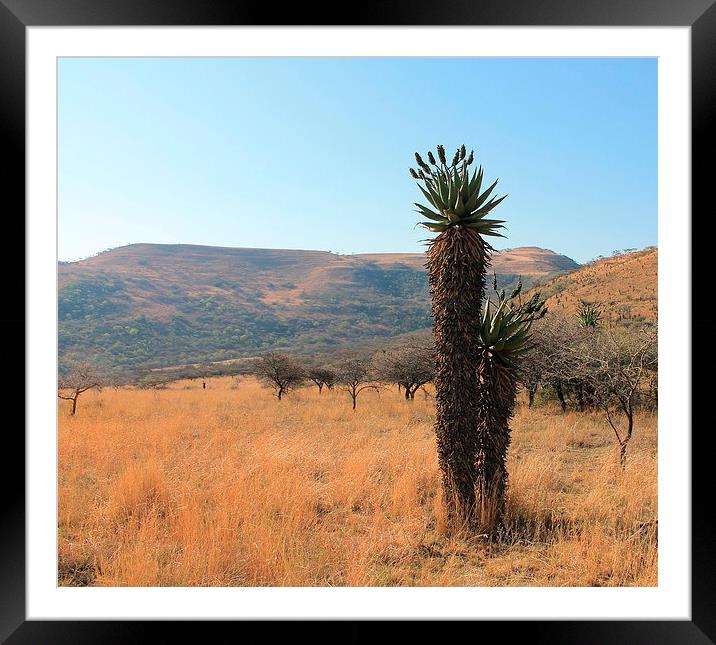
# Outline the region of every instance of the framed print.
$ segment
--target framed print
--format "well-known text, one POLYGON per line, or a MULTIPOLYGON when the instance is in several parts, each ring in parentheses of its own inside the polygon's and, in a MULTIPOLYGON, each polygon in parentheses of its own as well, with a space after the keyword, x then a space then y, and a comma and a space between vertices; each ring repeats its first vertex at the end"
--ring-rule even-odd
MULTIPOLYGON (((24 454, 25 478, 6 468, 0 637, 1 642, 118 642, 163 638, 176 627, 194 635, 236 620, 363 620, 348 637, 364 638, 371 620, 482 620, 487 628, 543 642, 712 642, 715 632, 705 433, 691 418, 709 380, 694 368, 709 365, 713 321, 706 300, 705 236, 692 236, 693 211, 705 207, 714 89, 716 11, 709 0, 665 6, 629 1, 615 10, 596 3, 439 6, 423 3, 362 6, 346 24, 305 8, 279 26, 260 8, 217 3, 51 3, 0 0, 6 191, 24 212, 26 272, 26 320, 12 297, 2 319, 7 333, 26 338, 25 436, 7 428, 7 455, 24 454)), ((15 406, 16 376, 6 376, 7 407, 15 406)))

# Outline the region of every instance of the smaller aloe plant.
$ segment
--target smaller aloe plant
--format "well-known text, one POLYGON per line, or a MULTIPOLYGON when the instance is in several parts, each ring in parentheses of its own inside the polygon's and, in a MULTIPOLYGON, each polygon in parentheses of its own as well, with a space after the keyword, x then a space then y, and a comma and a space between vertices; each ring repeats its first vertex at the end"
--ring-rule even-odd
POLYGON ((511 439, 510 420, 514 411, 518 382, 519 363, 529 348, 530 332, 533 321, 544 316, 546 312, 545 304, 538 293, 524 302, 520 298, 522 287, 521 280, 508 298, 504 290, 498 291, 495 277, 493 287, 497 297, 496 304, 487 299, 483 308, 478 343, 480 357, 478 370, 479 384, 477 405, 481 421, 479 447, 476 460, 478 471, 476 493, 480 501, 478 505, 480 516, 476 519, 482 530, 492 533, 499 525, 504 508, 507 483, 507 453, 511 439))
POLYGON ((581 301, 580 308, 577 314, 577 317, 581 326, 588 329, 595 329, 599 328, 602 314, 600 305, 595 303, 589 303, 585 301, 581 301))
POLYGON ((484 358, 499 366, 512 369, 516 368, 527 349, 530 336, 530 331, 533 321, 543 317, 547 311, 544 300, 540 300, 540 293, 535 293, 528 301, 522 302, 520 296, 522 289, 521 279, 508 298, 504 289, 498 291, 496 274, 493 280, 493 289, 497 296, 497 302, 493 303, 488 297, 485 302, 482 313, 482 322, 479 334, 479 346, 484 358))

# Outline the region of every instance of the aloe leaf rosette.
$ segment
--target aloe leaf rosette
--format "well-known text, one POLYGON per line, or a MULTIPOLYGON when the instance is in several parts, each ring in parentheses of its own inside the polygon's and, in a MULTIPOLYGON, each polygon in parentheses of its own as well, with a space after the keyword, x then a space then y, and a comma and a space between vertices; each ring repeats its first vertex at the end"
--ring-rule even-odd
POLYGON ((454 226, 460 226, 473 229, 481 235, 503 237, 498 231, 503 228, 504 220, 488 219, 487 215, 505 199, 506 195, 499 198, 493 195, 497 180, 483 190, 484 171, 482 166, 470 168, 474 161, 473 150, 467 157, 464 144, 455 154, 450 165, 447 165, 443 146, 437 146, 438 159, 429 151, 428 156, 429 163, 425 162, 419 154, 415 153, 418 169, 410 169, 411 175, 419 182, 418 186, 427 201, 428 206, 416 202, 417 212, 427 219, 418 223, 431 231, 441 233, 454 226))
POLYGON ((497 281, 495 276, 493 287, 497 295, 497 302, 493 303, 490 299, 486 300, 482 310, 478 344, 483 357, 499 366, 510 369, 516 369, 521 359, 529 348, 530 331, 533 321, 542 317, 546 314, 545 304, 538 292, 525 302, 518 301, 522 288, 521 280, 508 298, 504 290, 497 292, 497 281))

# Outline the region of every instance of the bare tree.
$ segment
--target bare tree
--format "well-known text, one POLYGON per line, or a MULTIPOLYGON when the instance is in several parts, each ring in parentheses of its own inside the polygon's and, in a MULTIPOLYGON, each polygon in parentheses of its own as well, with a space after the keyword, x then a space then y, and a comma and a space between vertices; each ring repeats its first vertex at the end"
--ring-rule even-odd
POLYGON ((554 390, 563 414, 567 409, 567 392, 575 390, 580 385, 578 376, 580 371, 578 355, 569 349, 579 344, 589 331, 579 325, 576 319, 566 317, 549 311, 546 316, 540 320, 535 321, 532 331, 532 339, 519 371, 519 378, 528 393, 530 407, 539 385, 549 385, 554 390))
POLYGON ((343 390, 350 394, 352 401, 352 408, 355 412, 357 398, 360 393, 367 389, 379 390, 379 386, 375 384, 375 376, 372 362, 369 358, 362 356, 356 356, 347 358, 337 365, 336 372, 336 384, 343 390))
POLYGON ((654 327, 642 329, 635 333, 624 330, 610 330, 594 335, 589 342, 573 350, 578 353, 584 367, 582 373, 591 386, 597 405, 605 412, 608 422, 614 433, 620 449, 620 465, 625 467, 627 446, 633 436, 635 413, 638 404, 650 396, 650 383, 656 370, 657 354, 657 333, 654 327))
POLYGON ((305 379, 305 373, 302 367, 289 356, 285 354, 274 352, 269 352, 261 356, 253 366, 253 374, 266 385, 275 389, 278 400, 282 399, 283 394, 301 385, 305 379))
POLYGON ((552 328, 551 321, 554 316, 550 311, 542 320, 536 321, 533 325, 532 341, 526 352, 518 372, 518 376, 522 385, 528 393, 528 406, 532 407, 536 393, 539 387, 548 384, 554 377, 552 358, 556 351, 555 335, 552 328))
POLYGON ((336 378, 335 370, 327 366, 315 365, 310 365, 305 369, 307 377, 319 388, 319 394, 322 393, 323 386, 325 386, 329 389, 333 389, 336 378))
POLYGON ((137 386, 142 389, 160 390, 167 389, 168 384, 172 381, 171 377, 167 376, 148 375, 137 381, 137 386))
POLYGON ((399 391, 403 391, 406 400, 413 400, 417 390, 432 380, 434 373, 435 356, 432 339, 415 336, 397 345, 382 350, 375 355, 376 372, 381 381, 388 383, 397 383, 399 391))
POLYGON ((518 371, 518 378, 520 383, 524 388, 528 395, 528 407, 532 408, 535 396, 540 385, 543 381, 545 369, 542 353, 541 355, 538 345, 536 343, 528 349, 518 371))
POLYGON ((101 390, 102 386, 106 384, 106 380, 98 371, 94 366, 87 364, 81 364, 72 368, 64 375, 60 377, 58 384, 58 398, 72 401, 71 414, 75 416, 77 408, 77 401, 80 395, 85 392, 92 389, 101 390))
POLYGON ((193 382, 203 377, 204 373, 201 369, 199 365, 188 365, 179 369, 174 376, 178 380, 185 379, 193 382))

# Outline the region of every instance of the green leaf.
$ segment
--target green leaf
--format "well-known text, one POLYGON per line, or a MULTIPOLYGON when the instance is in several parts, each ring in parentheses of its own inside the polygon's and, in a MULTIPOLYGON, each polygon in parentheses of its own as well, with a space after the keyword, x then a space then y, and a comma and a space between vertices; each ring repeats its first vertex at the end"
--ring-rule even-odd
POLYGON ((445 220, 444 216, 434 212, 426 207, 418 203, 414 204, 421 210, 417 211, 426 218, 439 222, 444 222, 445 220))
POLYGON ((455 207, 456 195, 456 186, 454 181, 452 177, 449 177, 447 181, 448 191, 447 208, 454 211, 455 207))
POLYGON ((433 222, 419 222, 419 225, 423 226, 435 232, 442 232, 449 228, 449 224, 441 224, 433 222))
POLYGON ((428 201, 430 203, 439 210, 442 210, 444 207, 438 195, 433 191, 428 182, 426 182, 426 189, 419 185, 418 186, 428 201))
POLYGON ((469 192, 469 175, 468 168, 466 164, 464 164, 462 169, 461 184, 461 197, 464 204, 468 201, 470 193, 469 192))
POLYGON ((476 175, 473 179, 474 184, 473 186, 471 181, 470 192, 473 193, 477 193, 479 197, 479 195, 482 183, 483 177, 483 169, 481 165, 477 171, 476 175))
POLYGON ((458 217, 462 218, 466 212, 466 210, 461 196, 458 192, 457 203, 455 209, 455 211, 458 216, 458 217))
POLYGON ((482 193, 478 199, 475 208, 479 208, 487 199, 491 193, 494 189, 498 182, 498 180, 494 180, 496 181, 482 193))
POLYGON ((492 210, 504 200, 508 196, 506 195, 498 199, 493 198, 490 202, 475 212, 480 214, 484 216, 492 210))

